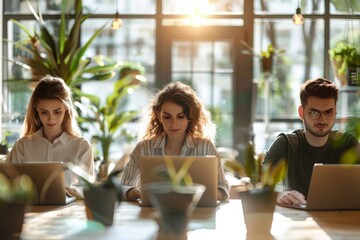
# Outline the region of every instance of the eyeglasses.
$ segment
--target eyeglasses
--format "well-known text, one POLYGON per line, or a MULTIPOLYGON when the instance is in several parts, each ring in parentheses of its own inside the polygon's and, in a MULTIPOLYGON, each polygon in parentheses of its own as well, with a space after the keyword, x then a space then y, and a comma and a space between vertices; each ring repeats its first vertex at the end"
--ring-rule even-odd
POLYGON ((308 111, 309 116, 314 120, 318 120, 321 116, 322 115, 324 115, 327 120, 333 120, 336 115, 336 111, 332 109, 324 111, 320 111, 312 109, 308 111))

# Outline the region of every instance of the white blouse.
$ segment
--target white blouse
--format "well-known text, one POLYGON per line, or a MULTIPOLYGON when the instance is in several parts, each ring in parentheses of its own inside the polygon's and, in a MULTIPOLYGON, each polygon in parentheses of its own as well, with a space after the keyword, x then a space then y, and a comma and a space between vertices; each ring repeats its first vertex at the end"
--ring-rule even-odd
MULTIPOLYGON (((41 128, 38 131, 30 135, 21 138, 16 141, 5 162, 14 163, 39 162, 64 162, 62 163, 71 162, 80 167, 85 171, 93 176, 95 175, 94 170, 94 162, 92 148, 88 140, 82 137, 78 137, 72 136, 65 132, 64 132, 52 143, 43 137, 43 132, 41 128)), ((75 175, 68 170, 65 173, 65 182, 66 186, 70 186, 78 181, 75 175)))

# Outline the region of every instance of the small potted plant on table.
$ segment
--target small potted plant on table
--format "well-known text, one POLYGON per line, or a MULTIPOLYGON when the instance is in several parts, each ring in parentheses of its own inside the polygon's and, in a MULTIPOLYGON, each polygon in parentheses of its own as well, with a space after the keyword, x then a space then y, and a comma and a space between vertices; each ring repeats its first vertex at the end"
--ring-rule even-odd
POLYGON ((160 240, 180 240, 187 239, 187 227, 189 219, 192 213, 205 190, 205 186, 193 183, 191 177, 188 173, 188 170, 194 159, 189 156, 177 172, 176 170, 171 158, 172 157, 165 157, 166 169, 160 169, 156 174, 160 174, 166 177, 167 180, 162 182, 156 182, 145 185, 143 190, 146 191, 152 204, 156 208, 158 215, 158 220, 159 229, 157 239, 160 240))
POLYGON ((35 189, 31 180, 27 175, 19 175, 13 178, 1 173, 0 174, 0 239, 17 239, 21 235, 26 206, 34 199, 35 193, 35 189))
POLYGON ((243 165, 236 160, 229 160, 225 162, 225 168, 230 170, 242 177, 248 178, 248 184, 245 186, 239 186, 236 192, 238 193, 242 203, 243 213, 247 231, 247 236, 252 237, 256 236, 257 237, 267 238, 271 236, 270 232, 273 218, 273 213, 275 209, 277 193, 275 190, 275 185, 283 179, 286 173, 287 165, 285 160, 281 160, 275 165, 262 165, 264 154, 255 155, 255 148, 253 142, 248 142, 245 153, 245 163, 243 165))
POLYGON ((105 181, 98 181, 80 168, 71 163, 67 163, 66 167, 74 173, 81 178, 81 180, 86 184, 83 190, 87 219, 91 221, 95 221, 107 226, 113 225, 113 220, 115 209, 116 202, 120 203, 123 199, 122 185, 119 178, 115 176, 117 176, 122 170, 112 172, 105 181))

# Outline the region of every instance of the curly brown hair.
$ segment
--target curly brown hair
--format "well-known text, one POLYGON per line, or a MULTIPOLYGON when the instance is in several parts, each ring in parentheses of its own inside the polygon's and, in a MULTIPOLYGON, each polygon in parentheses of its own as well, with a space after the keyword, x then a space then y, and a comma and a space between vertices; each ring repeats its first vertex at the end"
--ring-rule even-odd
POLYGON ((210 112, 206 109, 194 90, 189 86, 180 82, 172 82, 165 86, 162 90, 158 91, 150 103, 148 109, 149 112, 143 117, 144 128, 146 129, 144 133, 140 135, 140 139, 147 139, 164 134, 163 126, 157 117, 157 113, 160 112, 163 103, 169 101, 183 107, 184 113, 189 121, 189 125, 185 133, 190 134, 194 137, 207 138, 213 141, 215 140, 216 128, 215 124, 212 122, 210 112))

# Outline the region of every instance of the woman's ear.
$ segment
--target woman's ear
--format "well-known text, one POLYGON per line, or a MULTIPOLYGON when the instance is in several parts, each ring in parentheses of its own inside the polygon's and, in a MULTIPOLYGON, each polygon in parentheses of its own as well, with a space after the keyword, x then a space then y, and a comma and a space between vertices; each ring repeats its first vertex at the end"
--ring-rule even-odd
POLYGON ((303 106, 299 106, 298 109, 298 114, 301 120, 304 120, 304 110, 303 106))

